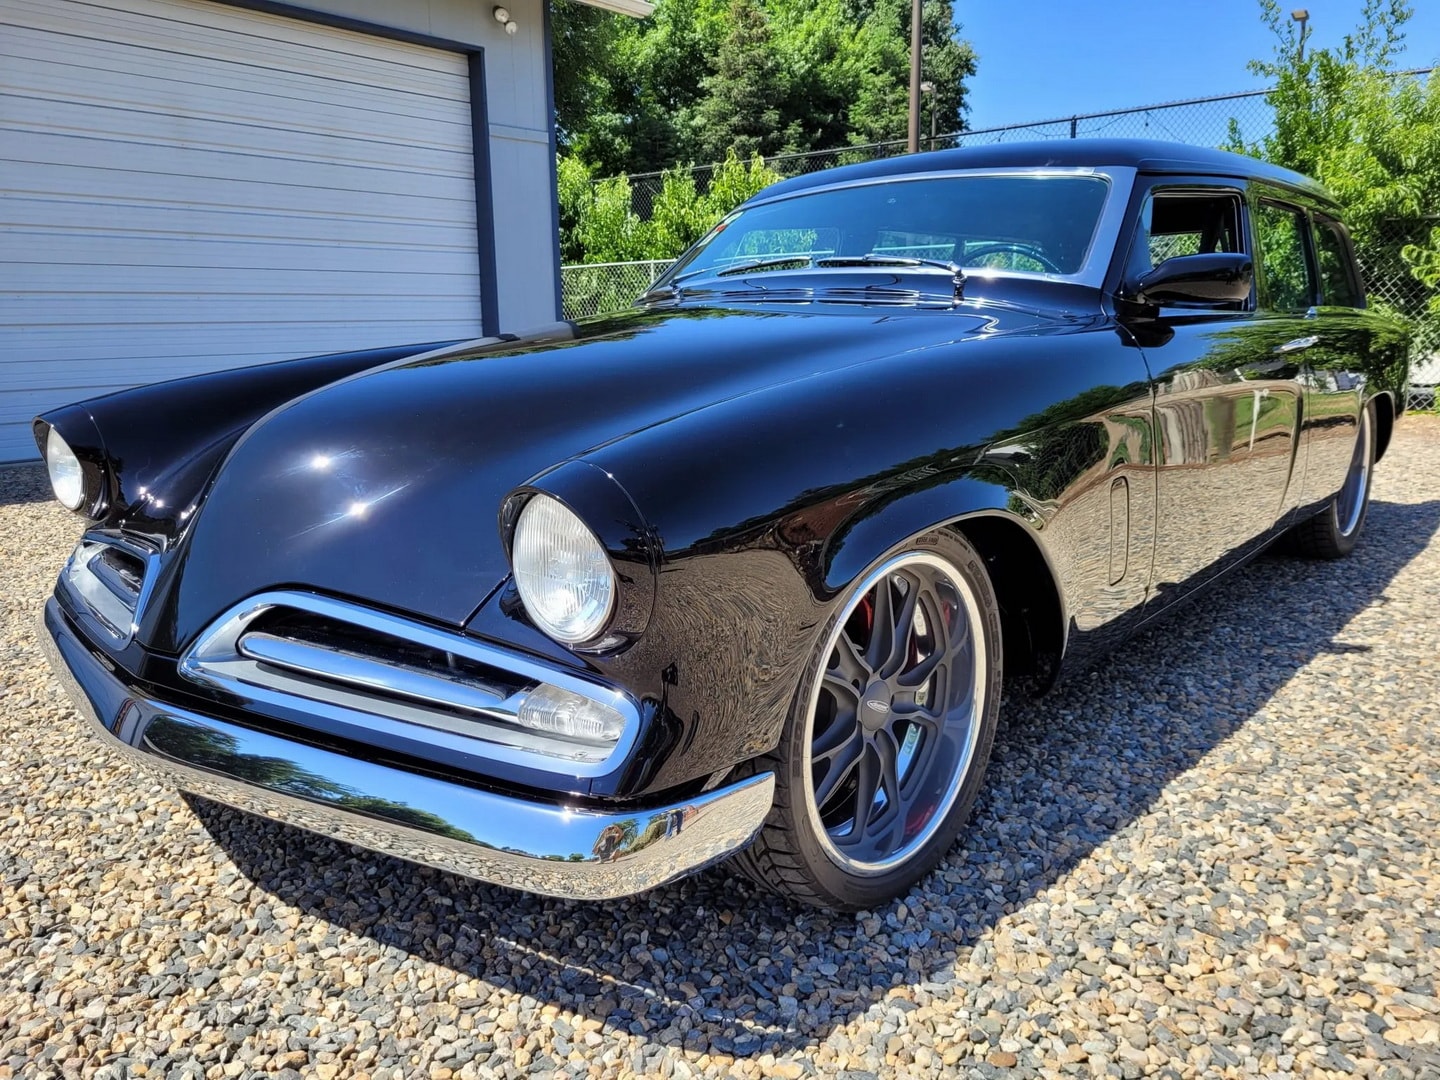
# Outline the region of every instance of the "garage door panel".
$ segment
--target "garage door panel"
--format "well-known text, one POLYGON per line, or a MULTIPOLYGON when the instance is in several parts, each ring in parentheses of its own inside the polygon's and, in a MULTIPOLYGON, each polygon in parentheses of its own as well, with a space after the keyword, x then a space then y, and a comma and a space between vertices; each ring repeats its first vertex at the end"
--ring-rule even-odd
MULTIPOLYGON (((437 273, 422 269, 396 274, 379 269, 259 268, 132 266, 97 266, 86 273, 93 282, 90 297, 145 299, 163 297, 170 301, 220 303, 251 298, 330 298, 343 289, 342 300, 368 299, 385 301, 399 297, 451 299, 468 295, 474 277, 466 272, 437 273)), ((39 304, 53 297, 80 309, 90 300, 77 297, 74 287, 76 264, 38 265, 33 263, 7 271, 6 308, 17 310, 0 314, 0 325, 32 322, 39 304)))
POLYGON ((144 0, 131 11, 112 4, 85 3, 80 0, 9 0, 7 22, 13 27, 45 31, 69 45, 90 41, 149 51, 147 66, 167 63, 170 57, 217 57, 277 78, 311 76, 364 86, 383 80, 400 85, 413 84, 415 91, 464 102, 467 95, 444 76, 461 74, 466 62, 462 56, 327 27, 309 26, 290 19, 214 6, 210 11, 192 7, 157 14, 154 0, 144 0))
POLYGON ((5 205, 6 232, 0 232, 0 245, 8 232, 47 231, 58 214, 70 220, 84 209, 104 228, 79 224, 54 224, 51 236, 123 234, 134 241, 148 237, 292 244, 345 245, 386 250, 388 258, 405 249, 421 252, 454 250, 468 252, 473 257, 474 237, 456 231, 453 220, 378 219, 357 214, 323 213, 308 213, 289 208, 187 207, 161 203, 142 204, 104 199, 96 195, 8 198, 5 205))
POLYGON ((67 287, 73 287, 74 266, 92 267, 96 273, 130 272, 131 268, 261 271, 279 266, 309 272, 322 271, 379 275, 389 280, 397 274, 444 276, 455 275, 469 281, 474 269, 475 254, 461 249, 421 250, 409 245, 375 246, 351 243, 295 244, 283 239, 210 239, 200 242, 181 236, 53 234, 37 230, 15 229, 0 237, 0 262, 9 267, 14 283, 28 290, 45 279, 44 274, 63 274, 67 287))
POLYGON ((28 423, 34 414, 65 402, 147 382, 325 352, 479 336, 481 319, 468 66, 464 56, 198 0, 0 0, 0 140, 6 149, 5 198, 0 199, 0 264, 10 267, 0 297, 0 461, 35 456, 28 423))
MULTIPOLYGON (((0 129, 17 133, 31 131, 65 135, 89 134, 95 130, 95 109, 104 110, 106 138, 141 144, 194 146, 275 154, 277 138, 292 156, 323 161, 463 172, 470 129, 469 116, 443 117, 372 111, 345 119, 347 125, 338 127, 332 110, 317 108, 314 103, 297 99, 283 120, 273 114, 276 98, 268 98, 273 113, 267 117, 258 110, 266 95, 215 94, 204 110, 192 108, 179 118, 158 92, 145 102, 122 102, 113 97, 60 99, 37 87, 22 93, 0 85, 0 129), (235 109, 215 112, 215 98, 233 98, 235 109)), ((178 89, 172 82, 162 81, 154 90, 178 89)), ((97 82, 120 82, 120 78, 112 75, 97 82)))
MULTIPOLYGON (((130 227, 127 215, 132 209, 163 208, 179 205, 177 200, 188 199, 188 207, 229 216, 237 213, 288 215, 297 212, 307 215, 331 214, 337 220, 353 220, 344 213, 347 205, 355 208, 359 220, 380 220, 394 224, 423 226, 427 224, 453 228, 460 214, 474 222, 474 203, 454 198, 435 199, 350 191, 366 198, 348 201, 321 186, 305 187, 214 181, 197 184, 159 174, 122 174, 121 170, 55 168, 55 182, 72 206, 89 201, 105 216, 97 223, 109 229, 130 227)), ((21 192, 22 196, 33 197, 36 193, 21 192)))
MULTIPOLYGON (((283 145, 267 156, 223 151, 197 146, 132 143, 119 139, 41 132, 15 131, 1 134, 10 169, 25 165, 48 166, 64 169, 97 169, 103 174, 115 173, 114 189, 155 197, 151 184, 157 176, 188 185, 199 196, 209 193, 204 181, 220 185, 245 185, 314 188, 323 190, 419 199, 445 198, 473 205, 473 185, 466 174, 438 174, 364 165, 352 162, 302 160, 287 156, 283 145), (324 183, 333 174, 335 183, 324 183)), ((35 190, 21 179, 14 189, 23 192, 35 190)))
POLYGON ((378 101, 372 85, 347 85, 307 77, 290 80, 267 79, 264 88, 257 88, 253 69, 201 62, 154 64, 152 56, 138 57, 153 67, 140 80, 97 55, 94 68, 84 67, 84 56, 61 50, 48 57, 22 53, 24 41, 0 43, 0 89, 7 96, 0 106, 0 118, 20 120, 34 98, 42 108, 62 103, 114 109, 119 120, 128 112, 153 113, 170 118, 173 127, 176 106, 184 106, 186 119, 280 127, 301 133, 332 134, 337 123, 345 134, 384 145, 398 136, 413 134, 415 145, 453 150, 454 127, 469 127, 468 103, 397 91, 378 101), (284 124, 276 125, 275 101, 290 101, 284 124), (343 105, 349 112, 337 115, 332 105, 343 105), (55 70, 66 63, 67 78, 55 70), (327 99, 317 106, 316 97, 327 99))
MULTIPOLYGON (((66 325, 121 329, 137 325, 156 327, 159 334, 165 326, 184 326, 201 314, 206 325, 246 326, 258 321, 287 321, 303 323, 311 319, 337 323, 351 317, 362 323, 364 307, 373 306, 377 298, 372 294, 313 296, 251 295, 223 295, 189 296, 178 292, 172 295, 139 294, 92 295, 77 299, 67 295, 26 296, 23 300, 25 326, 66 325)), ((457 302, 465 298, 454 295, 444 296, 416 293, 396 298, 404 310, 419 318, 442 320, 454 314, 457 302)))

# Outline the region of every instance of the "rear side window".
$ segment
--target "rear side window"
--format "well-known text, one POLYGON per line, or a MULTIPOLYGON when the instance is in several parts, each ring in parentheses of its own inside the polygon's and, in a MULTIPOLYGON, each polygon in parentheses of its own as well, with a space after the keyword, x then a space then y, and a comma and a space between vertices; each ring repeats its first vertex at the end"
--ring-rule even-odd
POLYGON ((1318 265, 1322 303, 1330 306, 1363 307, 1364 303, 1344 235, 1338 223, 1318 215, 1314 220, 1314 233, 1316 260, 1318 265))
POLYGON ((1256 208, 1254 219, 1260 256, 1260 300, 1262 307, 1272 310, 1289 312, 1306 310, 1312 305, 1315 292, 1306 251, 1305 235, 1308 222, 1303 211, 1272 202, 1261 202, 1256 208))

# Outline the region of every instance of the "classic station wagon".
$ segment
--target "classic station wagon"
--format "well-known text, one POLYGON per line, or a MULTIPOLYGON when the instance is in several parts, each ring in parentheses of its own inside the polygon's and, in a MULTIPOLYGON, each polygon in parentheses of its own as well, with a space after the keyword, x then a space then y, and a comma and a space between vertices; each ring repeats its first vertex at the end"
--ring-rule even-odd
POLYGON ((629 311, 520 336, 319 357, 148 386, 58 409, 34 423, 58 499, 90 521, 43 614, 52 663, 101 738, 178 787, 375 849, 517 888, 586 899, 648 889, 721 859, 799 902, 864 909, 902 893, 956 844, 985 773, 1003 689, 1042 691, 1278 538, 1318 558, 1350 554, 1363 530, 1372 468, 1383 456, 1403 401, 1405 332, 1366 307, 1349 240, 1332 199, 1307 178, 1230 154, 1165 143, 1081 140, 942 151, 833 170, 771 186, 725 219, 629 311))

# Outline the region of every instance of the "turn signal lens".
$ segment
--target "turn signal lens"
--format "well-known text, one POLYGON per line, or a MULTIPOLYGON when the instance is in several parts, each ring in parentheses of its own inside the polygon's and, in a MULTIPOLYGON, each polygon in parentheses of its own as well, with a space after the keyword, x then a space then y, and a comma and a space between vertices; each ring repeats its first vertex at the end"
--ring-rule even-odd
POLYGON ((598 701, 549 684, 541 684, 527 695, 518 712, 518 722, 524 727, 564 738, 593 743, 612 744, 618 742, 624 727, 623 717, 615 710, 598 701))

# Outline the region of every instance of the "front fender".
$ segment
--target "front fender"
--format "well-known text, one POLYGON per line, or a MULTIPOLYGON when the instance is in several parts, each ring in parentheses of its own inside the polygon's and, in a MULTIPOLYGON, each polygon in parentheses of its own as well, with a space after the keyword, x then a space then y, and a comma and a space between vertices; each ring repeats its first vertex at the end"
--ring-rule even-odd
MULTIPOLYGON (((1149 381, 1139 352, 1122 346, 1110 326, 1089 323, 1063 332, 986 342, 948 342, 840 371, 826 372, 706 407, 615 441, 584 456, 619 481, 645 515, 661 551, 654 612, 647 632, 626 651, 588 659, 589 665, 657 702, 677 740, 670 756, 640 771, 650 791, 692 782, 769 751, 777 744, 802 674, 842 591, 865 567, 904 541, 939 526, 990 516, 1022 528, 1051 559, 1063 548, 1052 583, 1092 579, 1093 522, 1109 527, 1112 484, 1124 480, 1143 497, 1133 510, 1138 522, 1153 514, 1149 381)), ((1102 578, 1094 590, 1109 608, 1081 589, 1081 631, 1133 610, 1142 597, 1149 558, 1137 548, 1130 577, 1118 592, 1102 578)), ((1064 641, 1068 607, 1055 614, 1055 639, 1064 641)))

